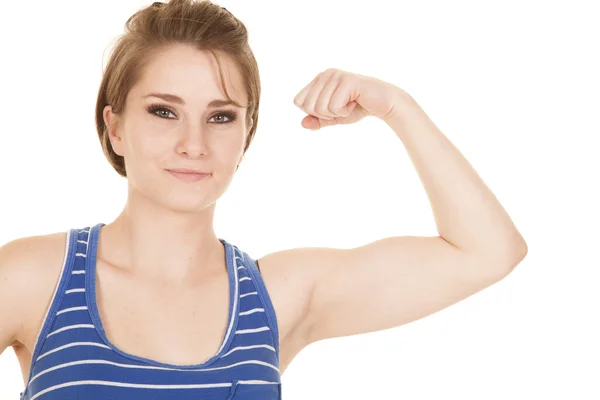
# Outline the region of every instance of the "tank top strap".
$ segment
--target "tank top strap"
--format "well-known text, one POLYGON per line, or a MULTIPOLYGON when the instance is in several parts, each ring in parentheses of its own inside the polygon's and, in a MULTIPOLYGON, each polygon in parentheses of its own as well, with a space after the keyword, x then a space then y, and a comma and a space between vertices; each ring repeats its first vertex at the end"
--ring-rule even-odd
POLYGON ((234 246, 237 268, 240 269, 244 268, 256 288, 257 294, 260 301, 265 309, 265 314, 274 336, 274 344, 277 354, 279 354, 279 334, 277 320, 275 310, 264 281, 261 273, 258 268, 254 259, 247 253, 235 246, 234 246))

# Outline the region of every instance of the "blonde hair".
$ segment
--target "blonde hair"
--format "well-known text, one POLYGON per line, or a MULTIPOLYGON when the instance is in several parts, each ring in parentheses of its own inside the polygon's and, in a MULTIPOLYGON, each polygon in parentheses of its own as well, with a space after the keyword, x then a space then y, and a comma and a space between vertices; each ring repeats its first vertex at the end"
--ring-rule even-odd
POLYGON ((132 87, 139 81, 149 60, 170 45, 177 44, 190 45, 199 50, 211 52, 217 61, 223 86, 228 100, 233 101, 227 92, 218 56, 221 52, 232 58, 239 68, 243 78, 245 91, 248 97, 248 104, 239 106, 247 106, 246 115, 246 126, 251 126, 243 151, 244 155, 252 141, 257 127, 260 95, 260 81, 257 63, 248 43, 248 33, 245 25, 226 9, 207 0, 198 1, 188 0, 171 0, 167 3, 156 2, 134 13, 125 24, 125 33, 118 38, 104 71, 99 89, 96 106, 96 128, 105 156, 116 171, 123 177, 127 176, 123 157, 115 153, 111 145, 103 116, 103 111, 106 105, 112 105, 112 113, 120 113, 124 111, 127 96, 132 87))

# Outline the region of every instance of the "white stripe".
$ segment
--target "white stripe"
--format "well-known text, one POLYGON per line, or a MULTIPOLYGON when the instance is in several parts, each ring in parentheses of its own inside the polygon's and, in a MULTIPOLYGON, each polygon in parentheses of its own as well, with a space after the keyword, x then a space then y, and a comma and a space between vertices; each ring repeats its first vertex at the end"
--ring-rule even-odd
POLYGON ((86 254, 82 253, 76 253, 76 256, 81 256, 85 258, 86 256, 86 254))
POLYGON ((79 310, 86 310, 89 308, 86 306, 77 306, 79 307, 74 307, 68 308, 58 311, 56 315, 58 315, 67 312, 79 310))
POLYGON ((266 311, 262 308, 256 308, 251 310, 243 312, 240 312, 239 315, 247 315, 252 314, 256 312, 262 312, 266 311))
POLYGON ((264 327, 252 329, 238 330, 237 329, 236 334, 242 334, 259 332, 269 330, 271 329, 267 326, 264 326, 264 327))
POLYGON ((108 381, 89 380, 85 381, 76 381, 68 382, 50 387, 41 391, 31 398, 30 400, 34 400, 41 395, 61 388, 79 385, 99 385, 123 387, 154 389, 189 389, 196 388, 219 387, 224 387, 231 386, 231 383, 203 384, 175 385, 161 385, 139 384, 134 384, 108 381))
MULTIPOLYGON (((237 308, 239 292, 239 288, 238 275, 236 267, 235 256, 232 262, 233 262, 233 268, 235 285, 234 292, 233 296, 234 300, 230 316, 230 323, 228 327, 227 332, 221 345, 219 349, 216 354, 219 354, 222 350, 227 342, 232 331, 235 319, 235 315, 237 308)), ((229 244, 225 244, 226 247, 229 244)), ((235 251, 232 248, 231 251, 235 251)))
POLYGON ((42 358, 52 353, 54 353, 62 350, 68 348, 75 346, 94 346, 108 349, 112 349, 110 347, 101 343, 93 342, 73 342, 56 348, 49 351, 39 356, 36 360, 37 361, 38 361, 42 358))
POLYGON ((252 345, 250 346, 240 346, 236 347, 225 354, 221 357, 224 357, 236 351, 241 350, 256 348, 266 348, 273 351, 273 352, 277 351, 272 346, 268 345, 252 345))
POLYGON ((281 382, 276 382, 257 380, 246 380, 242 381, 238 381, 238 384, 275 384, 277 385, 281 382))
POLYGON ((80 328, 94 328, 94 325, 90 324, 76 324, 78 325, 74 325, 66 326, 62 328, 56 330, 48 334, 47 337, 49 337, 55 334, 66 330, 80 328))
POLYGON ((244 277, 240 279, 240 282, 247 280, 253 280, 249 277, 244 277))
POLYGON ((81 240, 77 240, 77 242, 86 244, 87 246, 88 242, 87 241, 81 240))
POLYGON ((242 298, 246 296, 258 294, 259 293, 255 291, 255 292, 248 293, 240 295, 240 298, 242 298))
POLYGON ((263 365, 273 369, 279 372, 279 369, 275 366, 259 360, 248 360, 221 367, 192 369, 184 369, 167 367, 151 366, 119 363, 101 359, 90 359, 88 360, 81 360, 60 364, 44 370, 37 374, 31 379, 30 383, 32 382, 40 376, 58 369, 79 365, 102 364, 110 365, 123 368, 138 369, 161 370, 188 372, 206 372, 231 368, 242 365, 253 364, 263 365))
POLYGON ((245 266, 241 266, 237 268, 238 270, 243 268, 246 269, 246 267, 245 266))
POLYGON ((71 289, 66 291, 65 294, 67 294, 77 292, 85 292, 85 288, 74 288, 76 289, 71 289))
POLYGON ((232 368, 235 367, 242 365, 251 364, 256 364, 265 366, 270 368, 278 372, 280 372, 279 368, 266 362, 259 360, 244 360, 246 361, 241 361, 236 363, 220 367, 209 368, 205 368, 196 370, 197 371, 213 371, 232 368))
POLYGON ((72 274, 85 274, 85 270, 74 270, 73 269, 72 274))

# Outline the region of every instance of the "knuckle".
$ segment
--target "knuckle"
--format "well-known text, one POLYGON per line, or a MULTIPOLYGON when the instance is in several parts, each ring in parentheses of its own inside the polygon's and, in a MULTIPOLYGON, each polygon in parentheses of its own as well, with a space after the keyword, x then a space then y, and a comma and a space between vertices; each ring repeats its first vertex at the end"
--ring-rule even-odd
POLYGON ((321 104, 317 109, 318 112, 322 114, 326 115, 330 113, 331 113, 331 111, 329 105, 330 104, 321 104))

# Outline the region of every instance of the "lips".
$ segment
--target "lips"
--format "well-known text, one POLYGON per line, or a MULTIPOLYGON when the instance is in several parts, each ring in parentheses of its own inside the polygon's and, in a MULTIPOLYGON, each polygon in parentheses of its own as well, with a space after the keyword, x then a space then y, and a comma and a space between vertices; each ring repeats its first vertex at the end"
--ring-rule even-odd
POLYGON ((209 173, 185 172, 177 172, 182 170, 167 170, 170 174, 181 180, 190 182, 199 181, 211 176, 211 174, 209 173))
POLYGON ((182 169, 168 169, 168 171, 180 173, 203 174, 208 174, 210 173, 203 171, 199 170, 180 168, 182 169))

